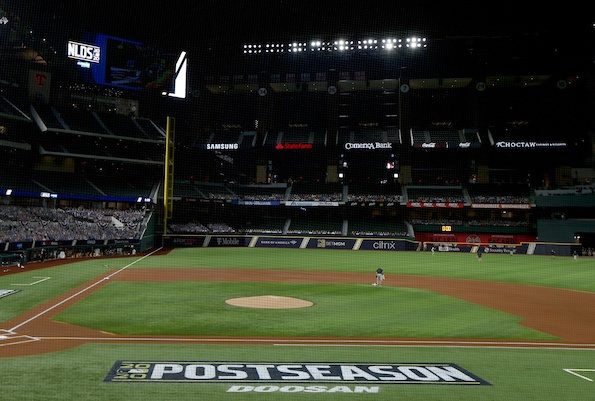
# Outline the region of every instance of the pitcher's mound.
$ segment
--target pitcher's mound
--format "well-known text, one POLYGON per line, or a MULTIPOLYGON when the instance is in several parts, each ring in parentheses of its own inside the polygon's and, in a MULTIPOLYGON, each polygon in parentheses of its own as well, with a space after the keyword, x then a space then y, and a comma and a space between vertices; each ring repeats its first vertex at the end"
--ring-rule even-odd
POLYGON ((279 309, 302 308, 313 306, 313 303, 309 301, 290 297, 267 295, 263 296, 246 297, 229 299, 225 301, 228 304, 234 306, 251 308, 272 309, 279 309))

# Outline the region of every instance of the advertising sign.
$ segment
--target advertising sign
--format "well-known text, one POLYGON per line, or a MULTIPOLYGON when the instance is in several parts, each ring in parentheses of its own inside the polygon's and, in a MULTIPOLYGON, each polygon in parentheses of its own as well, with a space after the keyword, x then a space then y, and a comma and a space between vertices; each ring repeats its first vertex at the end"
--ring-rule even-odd
POLYGON ((488 382, 452 363, 381 363, 377 364, 363 363, 335 363, 319 362, 313 363, 291 362, 278 363, 228 362, 194 361, 190 362, 117 361, 103 381, 110 382, 206 383, 305 383, 314 384, 318 383, 361 384, 410 384, 489 385, 488 382))
POLYGON ((358 143, 351 143, 347 142, 349 143, 345 143, 344 147, 346 150, 359 149, 366 150, 389 149, 393 149, 392 143, 386 142, 380 142, 358 143))
POLYGON ((355 244, 355 239, 333 238, 310 238, 306 248, 331 249, 347 249, 351 250, 355 244))
POLYGON ((248 246, 252 237, 230 236, 212 236, 209 242, 208 247, 244 247, 248 246))
POLYGON ((262 247, 285 248, 299 248, 302 242, 303 238, 295 237, 260 237, 256 243, 256 247, 262 247))
POLYGON ((367 250, 390 251, 398 251, 415 250, 418 245, 417 243, 408 241, 392 240, 363 240, 360 247, 361 250, 367 250))

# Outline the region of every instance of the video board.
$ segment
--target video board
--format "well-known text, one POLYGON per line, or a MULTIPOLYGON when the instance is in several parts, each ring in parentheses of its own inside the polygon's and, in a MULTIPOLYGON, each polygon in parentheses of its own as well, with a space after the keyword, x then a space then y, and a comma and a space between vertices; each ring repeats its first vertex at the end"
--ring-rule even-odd
POLYGON ((141 42, 102 34, 86 35, 85 39, 80 41, 68 41, 68 58, 76 60, 81 79, 86 82, 110 86, 133 91, 150 90, 158 91, 164 94, 176 93, 176 80, 184 74, 184 87, 186 70, 185 52, 177 53, 170 53, 148 46, 141 42), (180 60, 183 55, 184 60, 180 60))

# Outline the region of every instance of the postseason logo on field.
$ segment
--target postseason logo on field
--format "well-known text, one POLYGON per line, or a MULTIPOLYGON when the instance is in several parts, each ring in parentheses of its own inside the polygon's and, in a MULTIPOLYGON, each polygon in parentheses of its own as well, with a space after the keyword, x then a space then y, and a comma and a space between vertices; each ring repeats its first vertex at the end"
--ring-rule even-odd
POLYGON ((209 361, 157 362, 135 361, 117 361, 105 378, 105 382, 217 383, 254 383, 258 384, 279 383, 306 383, 310 384, 325 383, 356 384, 412 384, 489 385, 486 381, 454 364, 448 363, 401 363, 397 364, 327 363, 322 362, 300 363, 280 363, 214 362, 209 361))
POLYGON ((5 289, 0 289, 0 298, 6 297, 13 294, 14 294, 21 290, 5 289))

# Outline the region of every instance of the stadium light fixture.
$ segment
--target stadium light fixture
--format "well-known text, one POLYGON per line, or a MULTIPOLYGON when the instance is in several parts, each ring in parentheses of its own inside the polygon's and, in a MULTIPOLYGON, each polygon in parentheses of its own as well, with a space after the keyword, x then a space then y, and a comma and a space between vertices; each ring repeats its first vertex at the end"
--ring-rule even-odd
MULTIPOLYGON (((412 36, 404 38, 398 38, 392 37, 380 39, 368 38, 356 40, 339 39, 332 41, 322 41, 317 39, 313 39, 309 42, 293 42, 287 43, 289 53, 305 52, 309 49, 312 51, 326 51, 330 52, 337 51, 342 52, 355 50, 356 51, 366 51, 382 49, 391 50, 403 47, 402 43, 412 49, 416 48, 427 47, 427 38, 423 37, 412 36)), ((266 53, 276 53, 283 52, 284 43, 243 44, 243 54, 257 54, 266 53)))

